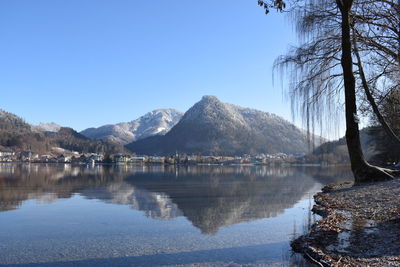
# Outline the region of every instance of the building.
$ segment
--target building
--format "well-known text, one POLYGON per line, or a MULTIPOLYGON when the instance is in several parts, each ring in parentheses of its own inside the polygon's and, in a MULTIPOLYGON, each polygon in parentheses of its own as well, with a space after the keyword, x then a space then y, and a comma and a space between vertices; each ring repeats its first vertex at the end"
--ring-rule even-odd
POLYGON ((0 151, 0 161, 11 161, 15 159, 15 152, 7 151, 0 151))
POLYGON ((28 151, 24 151, 20 153, 20 159, 23 161, 31 161, 39 159, 39 154, 35 152, 28 151))
POLYGON ((147 162, 147 158, 143 156, 135 156, 131 158, 132 163, 138 164, 142 164, 146 162, 147 162))
POLYGON ((114 161, 117 163, 126 163, 131 162, 131 156, 126 154, 115 154, 114 157, 114 161))

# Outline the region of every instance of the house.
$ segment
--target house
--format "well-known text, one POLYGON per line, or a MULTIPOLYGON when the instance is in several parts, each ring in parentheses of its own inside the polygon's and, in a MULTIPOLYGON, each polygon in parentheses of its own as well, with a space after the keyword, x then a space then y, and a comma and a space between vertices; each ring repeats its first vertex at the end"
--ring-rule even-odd
POLYGON ((15 156, 15 152, 7 151, 0 151, 0 161, 11 161, 13 160, 15 156))
POLYGON ((93 162, 100 162, 105 158, 101 155, 97 154, 92 154, 88 157, 88 161, 93 162))
POLYGON ((14 156, 15 154, 15 152, 7 151, 0 151, 0 157, 5 157, 14 156))
POLYGON ((52 157, 49 155, 41 155, 40 158, 41 161, 44 162, 49 162, 50 161, 52 157))
POLYGON ((143 156, 135 156, 131 158, 131 160, 133 163, 140 164, 145 163, 147 160, 147 158, 143 156))
POLYGON ((114 161, 117 163, 126 163, 131 162, 131 156, 126 154, 115 154, 114 157, 114 161))
POLYGON ((148 162, 148 163, 157 164, 164 164, 165 160, 165 157, 151 156, 153 157, 149 157, 148 162))
POLYGON ((57 157, 57 162, 60 163, 65 163, 66 161, 66 157, 62 154, 57 157))
POLYGON ((39 154, 35 152, 28 151, 24 151, 20 153, 20 159, 23 161, 31 161, 39 159, 39 154))

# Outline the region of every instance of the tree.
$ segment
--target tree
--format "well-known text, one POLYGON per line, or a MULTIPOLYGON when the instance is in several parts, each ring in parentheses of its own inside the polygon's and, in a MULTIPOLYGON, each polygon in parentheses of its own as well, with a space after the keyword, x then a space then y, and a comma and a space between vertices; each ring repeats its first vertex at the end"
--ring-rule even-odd
POLYGON ((356 42, 357 41, 353 41, 354 53, 357 59, 357 64, 359 72, 359 75, 361 79, 362 86, 364 89, 367 99, 371 106, 373 110, 377 120, 381 125, 387 135, 391 140, 391 142, 395 147, 400 148, 400 140, 399 138, 388 123, 383 115, 379 109, 379 108, 373 96, 368 82, 365 74, 358 48, 356 42))
POLYGON ((263 0, 258 0, 258 5, 263 7, 265 9, 265 13, 268 14, 270 9, 271 8, 275 8, 280 11, 282 11, 285 9, 286 5, 286 3, 282 0, 271 0, 271 2, 261 1, 263 0))
MULTIPOLYGON (((293 67, 292 72, 295 73, 291 77, 295 82, 290 91, 295 102, 306 103, 303 107, 305 113, 321 112, 319 104, 323 102, 325 107, 331 107, 330 103, 336 102, 335 96, 340 95, 343 86, 341 69, 339 68, 341 59, 341 26, 340 14, 335 1, 328 0, 314 1, 310 0, 306 1, 292 0, 294 4, 290 11, 298 33, 302 39, 302 47, 294 48, 286 55, 279 58, 276 62, 276 66, 283 67, 293 67)), ((354 73, 358 81, 357 86, 365 91, 358 90, 358 100, 365 100, 373 107, 376 102, 380 102, 392 90, 398 90, 400 85, 399 52, 396 53, 400 36, 399 30, 395 25, 400 24, 399 5, 392 0, 379 0, 375 1, 363 0, 357 0, 351 14, 353 35, 353 45, 359 46, 358 53, 364 60, 365 68, 361 68, 362 64, 355 63, 358 67, 354 73), (368 91, 371 97, 362 93, 368 91), (364 72, 365 84, 362 76, 364 72)), ((360 101, 361 109, 369 112, 370 108, 365 105, 364 101, 360 101)), ((374 108, 374 112, 378 115, 379 110, 374 108)), ((333 110, 328 110, 330 118, 333 110)))
POLYGON ((353 69, 351 32, 351 22, 350 17, 353 0, 336 0, 336 2, 341 14, 342 44, 341 43, 342 53, 341 62, 343 73, 345 96, 346 131, 346 138, 351 165, 352 170, 355 178, 355 183, 360 183, 370 181, 392 179, 392 176, 380 168, 370 165, 365 161, 361 147, 358 123, 356 95, 356 84, 353 69))
POLYGON ((352 25, 353 45, 354 54, 356 58, 356 63, 361 86, 364 90, 367 99, 374 112, 377 119, 390 139, 393 145, 400 149, 400 139, 389 125, 382 114, 375 99, 374 94, 379 102, 383 102, 390 93, 395 90, 400 90, 398 77, 400 76, 400 26, 400 5, 392 0, 365 1, 357 0, 363 4, 360 12, 353 12, 353 21, 352 25), (361 53, 363 53, 364 62, 368 62, 369 76, 366 72, 361 59, 361 53))
MULTIPOLYGON (((374 137, 380 149, 379 149, 378 153, 374 156, 373 160, 381 162, 391 162, 391 163, 400 161, 400 147, 396 146, 393 146, 392 140, 385 134, 385 132, 380 125, 376 117, 372 116, 371 120, 373 125, 370 128, 369 134, 374 137)), ((395 134, 400 135, 400 91, 394 91, 389 94, 381 104, 382 115, 387 122, 393 130, 395 134)))
MULTIPOLYGON (((351 18, 354 0, 332 0, 320 1, 306 0, 304 6, 312 10, 312 16, 306 15, 299 15, 305 18, 298 26, 300 33, 304 33, 311 29, 314 29, 316 20, 320 22, 320 28, 316 29, 316 33, 309 43, 306 44, 306 50, 304 47, 296 49, 296 53, 288 57, 281 58, 279 62, 281 66, 287 64, 305 62, 307 67, 301 66, 300 74, 307 70, 307 79, 299 78, 300 82, 294 87, 294 99, 300 96, 301 107, 307 118, 307 125, 309 125, 309 117, 310 111, 314 113, 321 107, 320 100, 324 98, 329 103, 333 95, 344 88, 345 115, 346 121, 346 138, 351 165, 356 184, 371 181, 392 179, 393 177, 384 169, 369 165, 365 160, 361 148, 357 114, 356 81, 353 67, 352 40, 351 31, 353 22, 351 18), (342 73, 332 74, 333 71, 337 71, 340 63, 342 73), (339 83, 333 83, 339 78, 341 78, 339 83), (317 64, 309 64, 313 62, 317 62, 317 64), (340 39, 340 46, 337 44, 340 39)), ((273 1, 269 5, 262 1, 267 7, 276 5, 278 1, 273 1)), ((293 1, 298 3, 303 1, 293 1)))

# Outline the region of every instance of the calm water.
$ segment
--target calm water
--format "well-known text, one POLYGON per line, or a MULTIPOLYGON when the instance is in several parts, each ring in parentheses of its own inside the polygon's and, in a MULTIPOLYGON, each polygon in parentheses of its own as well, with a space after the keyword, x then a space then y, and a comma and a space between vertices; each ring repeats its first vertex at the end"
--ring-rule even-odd
POLYGON ((198 166, 177 168, 147 167, 76 167, 68 165, 20 164, 0 164, 0 266, 176 266, 307 266, 300 257, 291 253, 289 243, 292 238, 302 233, 313 219, 309 210, 312 205, 312 195, 326 184, 351 180, 348 170, 309 168, 229 167, 198 166))

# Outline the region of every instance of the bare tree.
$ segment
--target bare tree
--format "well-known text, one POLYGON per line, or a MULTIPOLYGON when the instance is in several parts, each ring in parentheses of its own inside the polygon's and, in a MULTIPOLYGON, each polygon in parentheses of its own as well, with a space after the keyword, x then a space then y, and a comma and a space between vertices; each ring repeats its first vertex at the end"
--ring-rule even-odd
MULTIPOLYGON (((282 68, 293 67, 294 81, 290 89, 292 103, 296 104, 306 119, 308 126, 316 120, 323 122, 321 115, 324 111, 328 114, 335 108, 334 101, 340 101, 341 96, 340 92, 344 89, 344 96, 346 120, 346 139, 352 168, 356 183, 377 180, 383 180, 393 178, 388 171, 368 164, 365 160, 361 149, 357 113, 357 102, 356 77, 361 73, 364 82, 360 82, 366 92, 370 92, 370 88, 365 86, 366 76, 359 56, 358 72, 353 71, 353 50, 351 30, 354 25, 354 17, 360 17, 362 27, 357 28, 357 33, 362 32, 362 37, 356 40, 362 40, 362 51, 375 52, 369 55, 377 57, 394 51, 387 43, 392 40, 389 34, 382 35, 378 41, 370 37, 378 34, 372 33, 371 28, 376 27, 379 16, 384 17, 384 13, 374 13, 375 17, 374 24, 369 22, 373 18, 364 14, 357 16, 352 15, 354 0, 303 0, 294 0, 291 12, 297 23, 296 28, 303 42, 301 47, 292 49, 287 56, 280 57, 277 61, 277 66, 282 68)), ((376 85, 380 77, 391 78, 387 70, 394 65, 389 61, 377 66, 385 66, 385 73, 374 77, 376 85)), ((375 2, 364 0, 358 0, 354 8, 355 9, 375 2)), ((398 53, 392 53, 390 57, 398 59, 398 53)), ((369 7, 369 15, 375 9, 369 7)), ((368 97, 369 101, 373 104, 374 100, 368 97)), ((269 4, 274 5, 276 0, 269 4)), ((381 3, 381 8, 386 6, 381 3)), ((374 68, 375 72, 380 68, 374 68)))
MULTIPOLYGON (((354 51, 357 61, 358 72, 361 80, 362 86, 364 89, 366 97, 372 108, 377 119, 388 136, 396 147, 400 148, 400 140, 395 133, 386 120, 383 115, 380 111, 375 99, 372 94, 369 83, 367 80, 366 76, 362 62, 359 52, 356 40, 354 40, 353 43, 354 51)), ((353 36, 355 36, 354 33, 353 36)))
MULTIPOLYGON (((353 22, 352 23, 353 49, 358 69, 357 73, 359 76, 359 86, 364 89, 366 99, 373 110, 377 119, 388 136, 391 140, 392 144, 400 148, 400 140, 391 128, 380 111, 380 105, 384 102, 386 97, 396 90, 400 90, 399 80, 400 74, 400 5, 398 1, 394 0, 380 0, 376 1, 364 0, 358 0, 352 13, 353 22)), ((360 106, 365 109, 365 104, 360 106)))
POLYGON ((353 69, 351 33, 351 22, 350 17, 353 1, 354 0, 336 0, 336 2, 341 14, 342 44, 341 43, 342 53, 341 62, 343 73, 345 96, 346 131, 346 139, 353 173, 355 177, 355 182, 358 183, 380 180, 385 180, 393 178, 390 174, 379 168, 368 164, 365 160, 362 152, 359 132, 357 112, 356 89, 356 84, 353 69))

